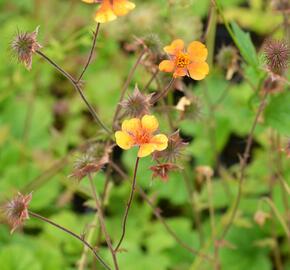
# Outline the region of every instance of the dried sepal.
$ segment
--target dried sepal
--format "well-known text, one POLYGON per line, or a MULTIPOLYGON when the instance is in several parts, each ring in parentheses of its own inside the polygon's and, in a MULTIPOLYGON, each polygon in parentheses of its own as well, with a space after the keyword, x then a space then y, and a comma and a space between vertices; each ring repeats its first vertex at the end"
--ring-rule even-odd
POLYGON ((181 169, 180 167, 175 164, 171 163, 162 163, 150 167, 150 169, 153 173, 152 174, 152 179, 156 178, 160 178, 162 181, 167 182, 169 177, 169 173, 176 170, 181 169))

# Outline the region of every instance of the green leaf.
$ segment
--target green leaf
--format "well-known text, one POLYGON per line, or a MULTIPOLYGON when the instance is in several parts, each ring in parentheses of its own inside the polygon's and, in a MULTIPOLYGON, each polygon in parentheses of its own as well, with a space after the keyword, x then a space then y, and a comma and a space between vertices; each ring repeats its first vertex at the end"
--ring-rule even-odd
POLYGON ((259 64, 258 57, 255 48, 253 44, 249 33, 245 32, 234 22, 232 22, 231 25, 233 31, 236 38, 237 45, 239 49, 242 56, 247 63, 255 68, 257 68, 259 64))
POLYGON ((33 270, 41 270, 42 268, 35 254, 25 246, 21 245, 13 244, 14 245, 9 245, 2 248, 1 249, 0 254, 1 270, 28 270, 26 269, 33 270))
POLYGON ((274 97, 267 106, 265 110, 265 120, 266 124, 275 129, 282 134, 286 135, 290 134, 289 116, 290 118, 290 92, 288 91, 286 92, 274 97))
POLYGON ((268 256, 268 250, 265 248, 259 248, 255 243, 260 240, 264 238, 262 231, 258 227, 247 229, 235 228, 231 231, 227 240, 236 247, 234 249, 222 248, 220 253, 221 257, 221 265, 223 270, 258 270, 268 270, 272 269, 270 258, 268 256))

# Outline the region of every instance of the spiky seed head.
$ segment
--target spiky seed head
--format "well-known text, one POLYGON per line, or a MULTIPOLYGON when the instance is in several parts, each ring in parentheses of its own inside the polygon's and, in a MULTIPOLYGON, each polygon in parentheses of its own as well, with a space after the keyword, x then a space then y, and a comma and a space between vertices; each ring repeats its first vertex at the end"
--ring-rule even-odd
POLYGON ((203 165, 199 166, 198 165, 195 169, 197 176, 197 180, 200 184, 201 183, 206 180, 206 179, 211 178, 213 177, 214 173, 213 169, 209 166, 203 165))
POLYGON ((31 193, 27 195, 23 195, 19 192, 15 197, 8 202, 4 207, 4 209, 6 216, 7 220, 11 227, 11 233, 12 233, 25 222, 25 220, 29 219, 28 208, 30 202, 32 198, 32 193, 31 193))
POLYGON ((88 148, 86 152, 84 154, 77 158, 74 164, 74 169, 72 173, 72 174, 68 176, 76 179, 80 181, 85 177, 89 175, 97 172, 101 170, 109 161, 109 155, 112 149, 111 145, 110 147, 105 147, 99 143, 88 148))
POLYGON ((193 120, 197 120, 201 118, 202 106, 200 99, 196 96, 192 95, 190 96, 183 96, 178 102, 175 108, 176 108, 177 111, 179 111, 181 120, 182 119, 187 118, 193 120))
POLYGON ((32 65, 32 57, 35 52, 42 47, 41 46, 37 41, 37 37, 39 28, 38 26, 35 31, 30 33, 31 32, 19 32, 17 33, 12 41, 11 46, 12 51, 17 58, 19 62, 24 64, 25 67, 29 70, 31 69, 32 65))
POLYGON ((157 151, 153 153, 153 158, 158 161, 162 160, 166 162, 174 163, 183 156, 183 153, 188 143, 184 142, 182 138, 180 137, 179 130, 175 131, 175 132, 168 136, 168 146, 165 150, 158 152, 157 151))
POLYGON ((121 105, 124 110, 126 115, 131 117, 135 117, 139 118, 146 114, 150 113, 150 107, 152 106, 151 101, 152 95, 146 95, 140 92, 140 91, 136 84, 133 94, 129 95, 127 99, 123 100, 121 103, 121 105))
POLYGON ((281 40, 268 40, 265 42, 264 49, 265 57, 268 70, 273 73, 277 75, 283 75, 283 74, 288 67, 289 63, 289 47, 287 43, 281 40))
POLYGON ((258 225, 262 227, 265 223, 266 221, 270 216, 269 214, 263 211, 259 210, 255 213, 254 218, 254 220, 258 225))
POLYGON ((290 4, 289 0, 272 0, 272 4, 273 8, 279 12, 282 12, 288 14, 290 13, 290 4))
POLYGON ((238 52, 236 48, 232 46, 223 46, 220 50, 217 56, 217 63, 219 67, 220 67, 227 72, 226 78, 228 79, 226 80, 230 80, 235 72, 238 70, 238 63, 239 57, 238 52))

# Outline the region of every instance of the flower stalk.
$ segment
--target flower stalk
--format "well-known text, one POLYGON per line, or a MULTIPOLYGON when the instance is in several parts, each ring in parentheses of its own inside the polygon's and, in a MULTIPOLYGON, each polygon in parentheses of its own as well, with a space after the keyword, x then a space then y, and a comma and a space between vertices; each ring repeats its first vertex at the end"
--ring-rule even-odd
POLYGON ((128 200, 127 204, 123 218, 122 225, 122 233, 119 241, 114 250, 116 252, 118 251, 122 243, 126 233, 126 227, 128 215, 130 210, 133 199, 136 186, 136 180, 138 167, 140 158, 138 156, 136 159, 133 178, 132 182, 130 195, 128 200))
POLYGON ((57 64, 42 52, 38 50, 35 52, 44 59, 60 72, 61 74, 67 78, 74 87, 79 94, 83 101, 85 103, 94 119, 97 124, 101 127, 109 134, 111 134, 111 132, 105 125, 101 120, 97 113, 90 103, 89 102, 84 93, 82 89, 79 84, 78 80, 76 80, 67 72, 63 69, 57 64))
POLYGON ((86 247, 90 249, 98 261, 103 265, 105 269, 110 270, 112 270, 108 264, 99 256, 95 248, 90 245, 87 241, 80 236, 66 228, 52 221, 51 220, 40 215, 31 211, 28 211, 28 212, 30 216, 40 220, 49 224, 55 227, 56 228, 61 230, 70 235, 76 239, 82 242, 86 247))

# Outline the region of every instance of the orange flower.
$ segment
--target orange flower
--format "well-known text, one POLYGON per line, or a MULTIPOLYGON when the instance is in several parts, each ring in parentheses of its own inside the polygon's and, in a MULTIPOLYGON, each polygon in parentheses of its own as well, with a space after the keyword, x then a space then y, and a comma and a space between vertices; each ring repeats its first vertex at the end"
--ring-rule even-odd
POLYGON ((116 142, 118 146, 125 150, 127 150, 135 146, 139 146, 138 157, 144 157, 149 155, 155 151, 161 151, 167 148, 168 142, 168 138, 164 134, 152 135, 158 128, 159 124, 157 120, 154 116, 150 115, 144 115, 141 119, 137 118, 133 118, 129 120, 125 120, 122 124, 122 130, 115 133, 116 142))
POLYGON ((162 61, 159 65, 159 70, 166 72, 173 72, 173 78, 181 77, 186 75, 191 77, 191 78, 196 80, 200 80, 204 79, 209 72, 209 65, 205 62, 208 54, 208 51, 204 44, 198 41, 194 41, 190 43, 186 52, 184 49, 184 42, 180 39, 172 41, 171 45, 164 47, 164 51, 169 54, 171 60, 166 60, 162 61))
POLYGON ((127 14, 127 13, 135 8, 135 4, 127 0, 82 0, 83 2, 92 4, 95 3, 100 3, 100 6, 95 16, 95 21, 101 23, 105 23, 114 20, 119 16, 123 16, 127 14))

